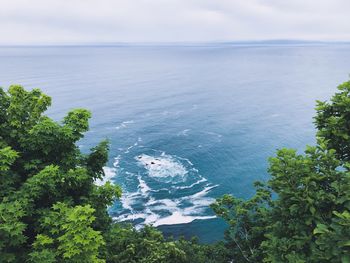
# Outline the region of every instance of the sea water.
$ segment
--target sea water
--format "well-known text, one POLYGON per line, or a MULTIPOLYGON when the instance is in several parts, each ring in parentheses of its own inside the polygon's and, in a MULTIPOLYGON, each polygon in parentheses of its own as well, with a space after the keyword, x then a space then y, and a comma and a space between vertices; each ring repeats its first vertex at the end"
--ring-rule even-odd
POLYGON ((187 236, 197 235, 204 242, 211 242, 222 238, 226 224, 216 217, 209 206, 216 198, 226 193, 247 199, 254 194, 253 182, 257 180, 268 180, 268 157, 273 156, 277 148, 290 147, 302 152, 306 144, 315 144, 313 122, 315 99, 326 100, 335 92, 338 84, 349 79, 350 67, 350 46, 342 44, 299 44, 294 45, 262 44, 226 44, 162 45, 68 46, 0 47, 0 86, 6 88, 12 84, 22 84, 26 89, 39 88, 54 98, 48 114, 59 122, 68 110, 76 108, 88 108, 92 113, 90 129, 78 144, 82 151, 86 152, 100 141, 106 138, 110 140, 110 156, 105 168, 105 178, 95 183, 102 184, 108 180, 123 187, 123 195, 108 211, 115 221, 131 222, 138 228, 150 223, 162 230, 166 235, 187 236))

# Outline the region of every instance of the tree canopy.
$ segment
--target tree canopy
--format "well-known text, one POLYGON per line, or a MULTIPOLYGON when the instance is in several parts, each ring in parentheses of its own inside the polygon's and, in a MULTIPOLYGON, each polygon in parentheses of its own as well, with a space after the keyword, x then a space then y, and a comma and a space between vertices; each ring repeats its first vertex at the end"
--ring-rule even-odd
POLYGON ((130 225, 111 221, 106 208, 121 195, 121 188, 108 182, 100 187, 93 182, 104 177, 103 167, 108 159, 108 141, 102 141, 86 154, 81 153, 77 144, 89 127, 90 112, 84 109, 77 109, 69 112, 60 123, 43 114, 51 104, 51 98, 36 89, 29 91, 18 85, 11 86, 7 91, 0 89, 0 262, 56 262, 81 263, 85 262, 138 263, 207 263, 222 262, 320 263, 333 262, 350 263, 350 81, 338 86, 339 92, 334 95, 329 102, 317 102, 315 121, 317 132, 317 145, 307 147, 302 155, 293 149, 280 149, 269 161, 270 178, 265 182, 255 182, 256 194, 246 201, 230 195, 224 195, 211 206, 216 214, 228 223, 224 241, 208 245, 200 244, 196 238, 190 240, 165 238, 160 231, 148 225, 138 231, 130 225))
POLYGON ((107 213, 107 207, 113 200, 121 195, 121 189, 108 183, 103 186, 96 186, 93 181, 103 176, 103 166, 107 160, 108 146, 106 142, 102 142, 87 155, 82 154, 76 145, 77 141, 83 137, 83 133, 88 130, 88 120, 91 115, 87 110, 79 109, 69 112, 60 124, 42 114, 51 105, 51 99, 39 90, 26 91, 20 86, 11 86, 7 93, 0 88, 0 147, 0 197, 2 201, 0 205, 0 262, 26 262, 28 259, 33 262, 100 262, 103 257, 99 249, 105 245, 102 234, 109 227, 111 220, 107 213))
MULTIPOLYGON (((14 85, 6 91, 0 88, 0 258, 0 262, 33 262, 37 263, 64 262, 72 263, 101 262, 185 262, 225 262, 220 260, 225 257, 223 253, 218 254, 212 253, 212 247, 198 244, 195 240, 168 240, 155 228, 148 226, 139 231, 128 225, 113 223, 107 212, 107 206, 121 196, 121 188, 108 182, 100 187, 93 183, 104 176, 103 168, 108 158, 108 141, 102 141, 87 154, 82 154, 76 144, 89 128, 88 121, 91 116, 90 112, 84 109, 77 109, 69 112, 59 123, 44 115, 51 103, 51 98, 44 94, 38 88, 28 92, 22 86, 14 85)), ((226 249, 221 245, 215 245, 222 250, 226 249)))
POLYGON ((260 182, 256 183, 257 191, 255 196, 248 200, 244 200, 228 195, 218 199, 212 206, 217 215, 222 217, 230 224, 226 236, 227 244, 234 262, 283 262, 304 263, 339 262, 346 263, 350 262, 350 149, 350 82, 346 82, 338 87, 340 92, 335 94, 329 102, 317 102, 315 122, 317 129, 317 146, 307 146, 304 154, 298 154, 296 150, 290 149, 279 149, 275 157, 270 158, 269 167, 270 179, 265 183, 260 182))

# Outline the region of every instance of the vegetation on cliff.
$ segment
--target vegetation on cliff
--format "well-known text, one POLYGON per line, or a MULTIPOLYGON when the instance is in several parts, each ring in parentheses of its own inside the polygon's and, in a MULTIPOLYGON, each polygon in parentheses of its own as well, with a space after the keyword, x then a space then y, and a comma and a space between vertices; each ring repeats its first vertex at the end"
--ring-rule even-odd
POLYGON ((91 115, 87 110, 77 109, 68 113, 61 123, 56 122, 43 114, 51 103, 51 99, 39 90, 26 91, 20 86, 11 86, 7 92, 0 88, 0 262, 73 262, 184 262, 219 262, 226 253, 217 253, 220 249, 213 250, 213 246, 199 245, 197 241, 173 240, 166 240, 159 231, 151 227, 146 227, 138 232, 130 226, 113 223, 107 212, 107 206, 121 196, 121 188, 108 182, 104 185, 98 186, 93 182, 104 177, 103 167, 108 159, 108 143, 103 141, 91 150, 90 154, 82 154, 76 144, 88 129, 88 121, 91 115))
POLYGON ((226 195, 219 199, 212 206, 215 212, 229 223, 229 228, 226 234, 227 246, 235 262, 288 262, 303 263, 350 262, 350 145, 350 81, 338 86, 339 92, 332 97, 330 102, 317 102, 315 122, 317 129, 317 146, 307 146, 304 154, 298 154, 296 150, 290 149, 279 149, 275 157, 270 158, 269 172, 271 176, 267 183, 256 182, 257 191, 255 196, 248 200, 241 200, 230 195, 226 195))
POLYGON ((146 263, 157 262, 191 263, 200 262, 291 262, 295 263, 350 262, 350 81, 339 86, 339 90, 329 102, 317 102, 315 122, 317 129, 317 146, 307 146, 303 155, 292 149, 279 149, 275 157, 270 158, 269 172, 271 176, 267 183, 255 182, 256 194, 248 200, 242 200, 230 195, 219 198, 212 206, 216 214, 226 220, 229 226, 224 241, 209 245, 199 244, 195 238, 189 241, 167 239, 157 230, 149 225, 137 232, 132 226, 112 221, 107 212, 107 206, 122 195, 120 187, 107 183, 99 187, 93 182, 104 177, 103 167, 108 159, 108 141, 103 141, 86 154, 81 153, 76 144, 88 129, 88 121, 91 115, 87 110, 77 109, 68 113, 61 122, 56 122, 43 114, 52 102, 50 98, 37 89, 26 91, 20 86, 12 86, 6 91, 0 90, 0 262, 142 262, 146 263))

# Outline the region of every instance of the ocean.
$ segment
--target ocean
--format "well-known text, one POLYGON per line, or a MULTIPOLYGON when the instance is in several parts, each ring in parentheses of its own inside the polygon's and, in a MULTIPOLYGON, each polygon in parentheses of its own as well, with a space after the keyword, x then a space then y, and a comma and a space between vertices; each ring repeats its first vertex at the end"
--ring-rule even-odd
POLYGON ((132 222, 138 229, 145 224, 153 224, 169 236, 198 236, 201 242, 213 242, 222 238, 226 225, 221 219, 216 218, 209 206, 216 198, 227 193, 243 198, 250 198, 254 193, 253 182, 257 180, 266 181, 269 177, 267 170, 269 157, 274 155, 276 149, 285 147, 296 148, 301 154, 306 144, 315 144, 315 129, 313 123, 315 100, 327 100, 336 90, 337 85, 349 79, 350 67, 350 44, 272 44, 227 43, 221 44, 161 45, 60 46, 32 46, 0 47, 0 86, 6 88, 13 84, 19 84, 28 89, 39 88, 53 98, 53 104, 47 114, 59 122, 67 111, 76 108, 88 108, 92 113, 90 129, 78 144, 82 151, 86 152, 100 141, 106 138, 110 140, 110 156, 105 168, 106 178, 100 184, 108 180, 121 186, 124 194, 108 211, 116 221, 132 222))

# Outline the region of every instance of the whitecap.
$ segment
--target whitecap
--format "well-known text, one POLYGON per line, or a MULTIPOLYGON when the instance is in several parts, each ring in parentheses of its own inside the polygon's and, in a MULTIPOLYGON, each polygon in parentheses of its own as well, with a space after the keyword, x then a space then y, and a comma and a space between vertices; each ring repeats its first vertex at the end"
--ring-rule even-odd
POLYGON ((139 188, 142 194, 144 195, 148 194, 146 193, 149 192, 151 189, 141 177, 142 176, 138 176, 139 186, 139 188))
POLYGON ((185 224, 193 222, 195 220, 204 220, 216 218, 215 216, 191 216, 185 215, 179 211, 175 211, 177 212, 172 213, 172 215, 156 220, 153 224, 155 227, 163 225, 164 225, 185 224))
POLYGON ((183 130, 176 135, 178 136, 188 136, 188 132, 192 130, 190 129, 185 129, 183 130))
POLYGON ((184 179, 188 172, 186 168, 182 164, 172 157, 162 152, 161 157, 156 157, 144 154, 135 157, 139 164, 143 166, 147 171, 149 177, 156 178, 175 178, 175 177, 184 179))
POLYGON ((132 221, 138 219, 146 219, 147 215, 148 214, 142 213, 128 213, 130 214, 125 214, 115 217, 113 217, 113 221, 114 220, 121 222, 128 221, 132 221))
POLYGON ((114 161, 113 166, 115 167, 119 167, 119 164, 121 157, 119 154, 118 156, 114 158, 114 161))
POLYGON ((213 215, 205 216, 199 214, 203 212, 204 207, 195 206, 187 207, 183 209, 178 207, 180 204, 180 199, 173 200, 169 199, 165 199, 157 200, 153 199, 146 203, 147 207, 143 213, 133 213, 113 218, 119 221, 133 221, 139 219, 144 219, 144 221, 138 225, 138 229, 139 228, 146 224, 155 226, 181 224, 189 223, 195 220, 204 220, 216 218, 217 217, 213 215), (166 210, 170 212, 170 215, 164 216, 158 215, 155 211, 161 209, 166 210))
POLYGON ((201 184, 199 183, 205 182, 208 180, 202 177, 201 179, 195 182, 190 185, 186 186, 172 186, 172 188, 183 190, 181 189, 188 189, 192 188, 196 185, 201 184))
POLYGON ((164 191, 169 192, 169 189, 167 188, 162 188, 158 189, 152 189, 149 191, 156 193, 164 191))
POLYGON ((161 199, 157 200, 153 199, 154 200, 150 200, 147 204, 149 206, 154 206, 151 208, 156 209, 165 209, 170 211, 174 211, 177 210, 177 206, 179 205, 179 201, 175 200, 167 199, 161 199))
POLYGON ((203 190, 192 195, 183 197, 183 199, 196 199, 204 196, 212 189, 218 187, 218 185, 213 185, 211 186, 206 186, 203 190))
POLYGON ((191 202, 193 205, 193 207, 201 208, 205 208, 210 206, 215 200, 215 199, 210 197, 206 197, 204 198, 196 199, 192 199, 191 202))
POLYGON ((132 124, 135 122, 132 120, 127 120, 129 121, 124 121, 117 126, 116 127, 117 130, 124 128, 125 128, 129 125, 127 124, 132 124))
MULTIPOLYGON (((141 198, 142 198, 143 194, 141 190, 140 191, 140 187, 137 192, 129 193, 131 192, 126 192, 124 191, 120 200, 121 203, 123 208, 132 212, 130 213, 133 213, 133 206, 135 202, 141 198)), ((144 191, 145 193, 147 192, 145 191, 144 191)))
POLYGON ((132 205, 133 203, 133 195, 128 193, 123 193, 121 198, 120 200, 122 204, 122 206, 123 208, 128 210, 133 211, 132 205))
POLYGON ((141 227, 146 224, 151 224, 155 226, 177 224, 189 223, 195 220, 203 220, 215 218, 211 213, 208 206, 216 200, 207 196, 211 190, 218 186, 207 183, 207 179, 201 176, 190 160, 173 155, 169 155, 164 152, 155 151, 155 155, 142 154, 134 157, 138 165, 144 169, 142 173, 125 171, 126 178, 132 182, 136 180, 137 186, 136 192, 125 193, 121 199, 123 210, 119 216, 114 217, 115 220, 122 221, 133 221, 137 228, 141 227))
POLYGON ((126 148, 126 151, 123 153, 129 153, 131 149, 138 145, 137 141, 136 143, 135 143, 132 145, 126 148))
POLYGON ((152 225, 159 220, 159 216, 157 214, 153 213, 149 213, 146 218, 144 224, 148 224, 146 225, 152 224, 152 225))

